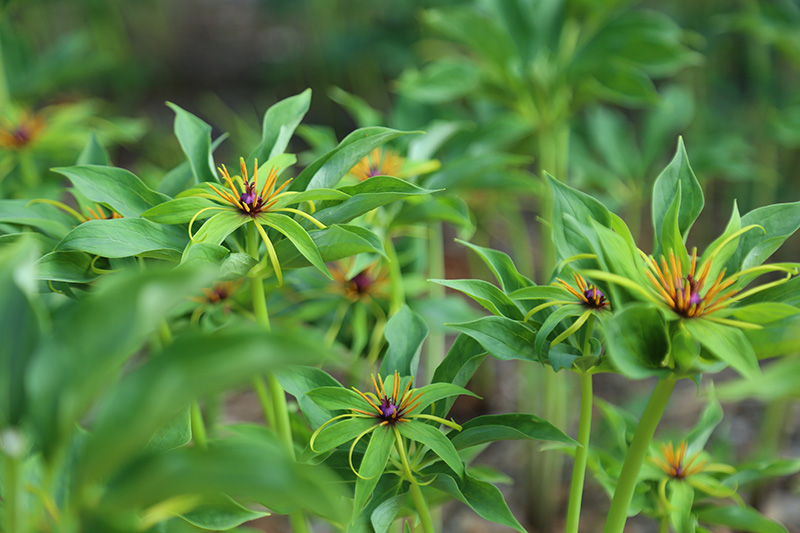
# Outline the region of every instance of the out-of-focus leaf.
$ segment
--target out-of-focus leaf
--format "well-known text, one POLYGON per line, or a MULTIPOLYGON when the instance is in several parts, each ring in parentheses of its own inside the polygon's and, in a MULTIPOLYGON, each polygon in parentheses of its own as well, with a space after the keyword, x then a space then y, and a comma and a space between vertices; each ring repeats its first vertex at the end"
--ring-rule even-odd
POLYGON ((713 507, 696 510, 696 514, 699 520, 703 523, 733 527, 738 530, 756 533, 786 533, 788 530, 782 525, 767 518, 754 509, 749 507, 727 506, 729 507, 713 507))
POLYGON ((78 251, 56 251, 44 255, 37 261, 36 266, 37 278, 39 279, 72 283, 89 283, 98 277, 97 273, 92 272, 91 267, 92 257, 84 252, 78 251))
POLYGON ((626 376, 636 379, 654 376, 661 376, 669 372, 660 365, 670 351, 669 338, 664 320, 659 310, 648 304, 634 304, 615 314, 606 324, 606 337, 608 344, 608 354, 615 367, 626 376))
POLYGON ((217 503, 205 504, 198 507, 189 512, 182 514, 181 518, 194 525, 203 529, 217 531, 226 531, 247 522, 270 515, 267 512, 250 510, 230 498, 226 497, 225 499, 217 503))
POLYGON ((472 337, 477 341, 493 356, 502 360, 510 360, 517 359, 531 361, 539 361, 534 348, 535 333, 519 322, 508 318, 496 316, 488 316, 468 323, 452 324, 454 328, 472 337))

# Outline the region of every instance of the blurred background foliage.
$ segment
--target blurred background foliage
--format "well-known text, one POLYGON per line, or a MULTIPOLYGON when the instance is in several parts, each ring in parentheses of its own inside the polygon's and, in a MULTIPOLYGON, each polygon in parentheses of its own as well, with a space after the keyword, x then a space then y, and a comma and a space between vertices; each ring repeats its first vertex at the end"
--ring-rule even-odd
MULTIPOLYGON (((231 133, 216 153, 220 161, 232 161, 260 139, 262 112, 272 103, 310 87, 316 97, 293 148, 302 163, 329 149, 355 126, 379 125, 428 131, 425 142, 397 141, 410 160, 440 159, 442 168, 421 178, 420 184, 431 189, 445 187, 466 202, 454 206, 446 236, 475 231, 473 242, 510 251, 522 272, 541 281, 551 266, 540 218, 548 219, 546 172, 597 197, 628 220, 640 243, 650 241, 647 199, 658 172, 671 157, 678 134, 686 139, 694 169, 710 199, 694 234, 703 244, 719 231, 735 198, 741 211, 800 196, 800 185, 795 176, 800 158, 800 6, 791 0, 686 1, 578 0, 420 0, 416 2, 301 0, 71 0, 7 0, 0 2, 0 187, 4 197, 32 198, 58 194, 60 178, 46 169, 72 163, 93 132, 117 165, 131 169, 152 187, 184 158, 172 131, 174 114, 163 104, 168 99, 215 125, 212 138, 231 133)), ((462 270, 483 268, 447 238, 444 242, 447 271, 432 277, 467 277, 462 270)), ((795 237, 776 259, 796 257, 799 243, 795 237)))

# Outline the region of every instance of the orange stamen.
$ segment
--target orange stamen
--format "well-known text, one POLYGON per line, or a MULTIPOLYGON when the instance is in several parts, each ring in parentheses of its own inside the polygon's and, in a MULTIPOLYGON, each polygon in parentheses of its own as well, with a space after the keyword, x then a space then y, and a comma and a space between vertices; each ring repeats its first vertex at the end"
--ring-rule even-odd
POLYGON ((381 409, 366 395, 354 387, 351 389, 353 390, 357 393, 371 406, 376 409, 376 410, 379 414, 383 413, 381 409))

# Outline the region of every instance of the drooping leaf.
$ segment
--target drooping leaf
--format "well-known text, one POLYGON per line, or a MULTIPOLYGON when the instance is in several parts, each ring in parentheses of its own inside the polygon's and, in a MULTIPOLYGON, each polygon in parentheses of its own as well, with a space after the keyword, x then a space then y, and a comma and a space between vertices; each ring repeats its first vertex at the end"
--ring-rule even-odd
POLYGON ((441 280, 433 279, 429 282, 437 283, 446 287, 460 291, 469 296, 493 314, 507 317, 516 320, 521 320, 523 316, 520 310, 514 302, 503 292, 492 284, 482 280, 441 280))
POLYGON ((178 228, 157 224, 141 218, 121 218, 123 219, 91 220, 76 227, 62 239, 55 250, 77 250, 104 257, 113 258, 129 257, 147 253, 162 252, 168 255, 179 255, 184 249, 188 240, 188 235, 178 228))

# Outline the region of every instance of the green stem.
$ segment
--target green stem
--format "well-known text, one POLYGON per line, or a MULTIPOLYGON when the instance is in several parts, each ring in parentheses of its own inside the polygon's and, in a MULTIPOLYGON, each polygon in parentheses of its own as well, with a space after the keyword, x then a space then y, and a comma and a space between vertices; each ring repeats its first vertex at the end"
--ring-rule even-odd
MULTIPOLYGON (((429 229, 429 246, 428 255, 429 263, 428 274, 431 279, 444 279, 446 275, 444 252, 443 223, 434 223, 429 229)), ((426 344, 425 374, 428 380, 431 381, 435 370, 444 357, 446 344, 445 335, 439 328, 432 328, 426 344)), ((442 301, 446 295, 445 287, 436 283, 430 283, 430 296, 433 301, 442 301)))
POLYGON ((256 376, 253 380, 253 386, 259 400, 266 422, 269 427, 276 427, 275 415, 273 407, 267 387, 263 377, 261 376, 256 376))
POLYGON ((29 150, 23 149, 18 152, 18 159, 23 186, 29 190, 38 187, 39 183, 39 175, 32 157, 32 155, 29 150))
POLYGON ((671 375, 659 380, 641 417, 635 431, 633 439, 626 455, 614 494, 605 525, 604 533, 622 533, 627 519, 629 506, 637 483, 639 472, 648 450, 650 442, 667 405, 676 383, 676 378, 671 375))
POLYGON ((418 484, 414 483, 410 483, 410 492, 416 508, 419 515, 423 530, 426 533, 435 533, 432 520, 428 506, 418 484))
POLYGON ((397 254, 391 236, 387 236, 385 243, 386 254, 389 260, 389 270, 391 298, 389 316, 393 315, 401 309, 405 302, 405 296, 401 270, 397 254))
MULTIPOLYGON (((579 527, 582 498, 589 447, 592 414, 593 394, 592 375, 583 371, 580 375, 580 383, 581 393, 579 426, 577 439, 580 446, 576 451, 570 487, 565 533, 577 533, 579 527)), ((586 325, 583 349, 583 356, 590 355, 591 346, 590 341, 594 324, 594 315, 590 315, 586 325)))
POLYGON ((5 531, 22 533, 23 524, 20 511, 22 486, 20 482, 18 458, 4 450, 3 456, 5 460, 4 493, 5 500, 3 504, 5 520, 5 531))
POLYGON ((194 400, 191 405, 190 409, 191 417, 192 438, 199 449, 204 450, 208 449, 207 435, 202 413, 198 401, 194 400))
MULTIPOLYGON (((254 377, 254 387, 261 403, 267 421, 277 433, 291 459, 295 460, 295 453, 285 392, 275 376, 270 371, 266 376, 266 385, 260 376, 254 377)), ((261 324, 265 329, 270 330, 270 322, 262 278, 254 277, 251 280, 251 290, 253 309, 257 323, 261 324)), ((258 234, 254 222, 246 232, 246 248, 249 254, 257 260, 260 259, 258 234)), ((297 533, 304 533, 308 531, 308 527, 303 511, 296 511, 289 516, 293 530, 297 533)))

